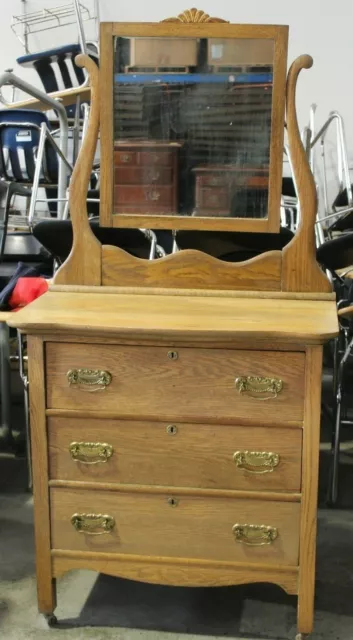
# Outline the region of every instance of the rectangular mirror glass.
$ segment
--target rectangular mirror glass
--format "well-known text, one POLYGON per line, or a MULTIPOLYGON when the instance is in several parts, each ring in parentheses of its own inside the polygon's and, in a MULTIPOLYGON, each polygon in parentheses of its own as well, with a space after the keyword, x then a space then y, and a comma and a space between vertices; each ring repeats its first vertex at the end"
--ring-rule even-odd
POLYGON ((274 50, 274 41, 270 39, 220 38, 114 37, 114 161, 113 214, 141 214, 228 218, 268 218, 268 202, 274 50))

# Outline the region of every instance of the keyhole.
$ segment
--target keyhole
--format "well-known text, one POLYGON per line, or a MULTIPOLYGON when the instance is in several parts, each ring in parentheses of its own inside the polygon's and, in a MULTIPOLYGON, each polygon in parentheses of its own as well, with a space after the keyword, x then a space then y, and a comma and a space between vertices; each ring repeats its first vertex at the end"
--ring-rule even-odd
POLYGON ((174 351, 168 351, 167 356, 169 359, 173 360, 177 360, 178 358, 178 352, 174 351))
POLYGON ((168 434, 175 435, 177 433, 177 429, 176 425, 168 425, 166 429, 168 434))
POLYGON ((175 507, 177 506, 179 502, 177 498, 173 497, 169 497, 167 501, 170 506, 175 507))

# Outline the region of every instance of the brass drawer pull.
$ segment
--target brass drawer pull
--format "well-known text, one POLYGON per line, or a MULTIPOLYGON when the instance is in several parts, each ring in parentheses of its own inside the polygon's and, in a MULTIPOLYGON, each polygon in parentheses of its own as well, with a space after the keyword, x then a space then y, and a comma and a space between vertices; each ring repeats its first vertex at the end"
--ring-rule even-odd
POLYGON ((236 541, 251 546, 262 546, 271 544, 278 538, 278 532, 277 528, 263 525, 239 524, 235 524, 233 527, 233 531, 236 541))
POLYGON ((113 454, 113 448, 110 444, 95 442, 73 442, 70 444, 69 451, 71 456, 74 461, 90 465, 102 463, 106 463, 113 454))
POLYGON ((112 375, 108 371, 85 369, 72 369, 67 372, 67 378, 70 385, 78 385, 78 387, 87 391, 92 392, 103 390, 112 382, 112 375))
POLYGON ((211 186, 224 186, 225 183, 224 178, 220 178, 214 177, 210 179, 209 184, 211 186))
POLYGON ((146 176, 148 181, 151 182, 156 182, 160 177, 160 171, 156 170, 158 169, 151 168, 147 171, 146 176))
POLYGON ((126 164, 131 162, 132 158, 132 155, 130 154, 121 154, 120 158, 121 158, 122 163, 126 164))
POLYGON ((266 400, 276 398, 283 388, 283 382, 281 379, 265 377, 249 376, 242 376, 235 379, 235 385, 240 394, 245 393, 249 393, 252 397, 256 397, 260 400, 266 400), (263 394, 271 394, 264 397, 258 397, 263 394))
POLYGON ((280 457, 278 454, 270 452, 248 451, 236 451, 233 457, 236 466, 252 474, 264 474, 273 472, 275 468, 279 465, 280 457))
POLYGON ((146 192, 145 196, 146 200, 156 202, 160 199, 161 195, 160 192, 154 189, 151 190, 146 192))
POLYGON ((74 513, 71 518, 71 522, 74 528, 80 533, 91 535, 102 535, 111 532, 115 526, 115 520, 112 516, 99 514, 87 513, 74 513))

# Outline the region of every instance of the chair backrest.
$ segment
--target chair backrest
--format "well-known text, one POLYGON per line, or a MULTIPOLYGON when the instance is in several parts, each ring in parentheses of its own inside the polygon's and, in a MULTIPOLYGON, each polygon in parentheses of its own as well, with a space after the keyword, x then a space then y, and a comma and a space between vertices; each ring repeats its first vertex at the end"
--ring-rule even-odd
MULTIPOLYGON (((9 182, 15 181, 30 185, 33 181, 37 152, 39 143, 41 123, 46 123, 49 129, 49 122, 45 114, 39 111, 20 109, 5 109, 0 111, 0 177, 9 182)), ((46 143, 42 170, 41 183, 56 183, 58 174, 58 160, 55 151, 46 143)))
MULTIPOLYGON (((81 51, 81 46, 78 44, 70 44, 65 46, 47 50, 37 53, 25 55, 17 59, 17 63, 22 66, 34 68, 37 72, 47 93, 80 86, 84 84, 85 78, 84 72, 82 68, 77 66, 75 62, 75 58, 81 51)), ((98 65, 98 53, 96 45, 93 43, 87 46, 89 55, 98 65)), ((74 117, 76 105, 66 107, 68 117, 74 117)))

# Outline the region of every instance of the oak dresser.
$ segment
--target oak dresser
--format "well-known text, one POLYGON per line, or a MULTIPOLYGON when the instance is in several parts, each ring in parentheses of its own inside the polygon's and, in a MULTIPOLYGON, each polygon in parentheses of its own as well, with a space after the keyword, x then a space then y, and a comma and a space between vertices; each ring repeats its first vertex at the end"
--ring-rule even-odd
MULTIPOLYGON (((315 186, 301 141, 295 112, 295 89, 299 72, 313 63, 309 56, 301 56, 292 64, 287 81, 286 118, 291 158, 301 205, 301 222, 295 235, 282 251, 269 251, 245 262, 230 263, 195 250, 180 251, 156 260, 139 260, 115 246, 101 245, 91 231, 85 201, 100 126, 102 159, 100 224, 138 227, 142 218, 148 228, 232 231, 241 244, 241 231, 278 233, 286 71, 287 28, 261 25, 230 25, 193 8, 177 18, 158 24, 102 24, 100 70, 84 55, 76 60, 89 71, 92 97, 89 126, 70 184, 70 209, 74 236, 72 253, 56 273, 50 291, 8 321, 27 335, 37 564, 38 606, 50 624, 55 624, 56 580, 71 569, 90 569, 143 582, 194 587, 237 585, 247 583, 275 583, 298 598, 298 640, 313 629, 322 356, 323 344, 338 333, 335 299, 330 283, 316 262, 314 229, 317 206, 315 186), (259 42, 256 51, 268 51, 262 40, 273 41, 273 77, 266 76, 272 90, 268 209, 265 218, 178 215, 154 210, 155 203, 140 217, 127 209, 113 213, 114 189, 136 189, 141 179, 141 162, 152 152, 146 139, 143 146, 114 144, 113 63, 122 39, 133 37, 196 38, 200 47, 207 38, 259 42)), ((166 144, 147 165, 152 175, 158 165, 158 189, 169 189, 174 153, 166 144)), ((167 75, 173 91, 193 79, 167 75)), ((245 71, 248 84, 259 82, 258 68, 245 71)), ((195 88, 214 79, 196 73, 195 88)), ((146 83, 161 81, 147 75, 146 83)), ((205 137, 208 154, 213 151, 205 137)), ((215 84, 225 80, 216 75, 215 84)))

